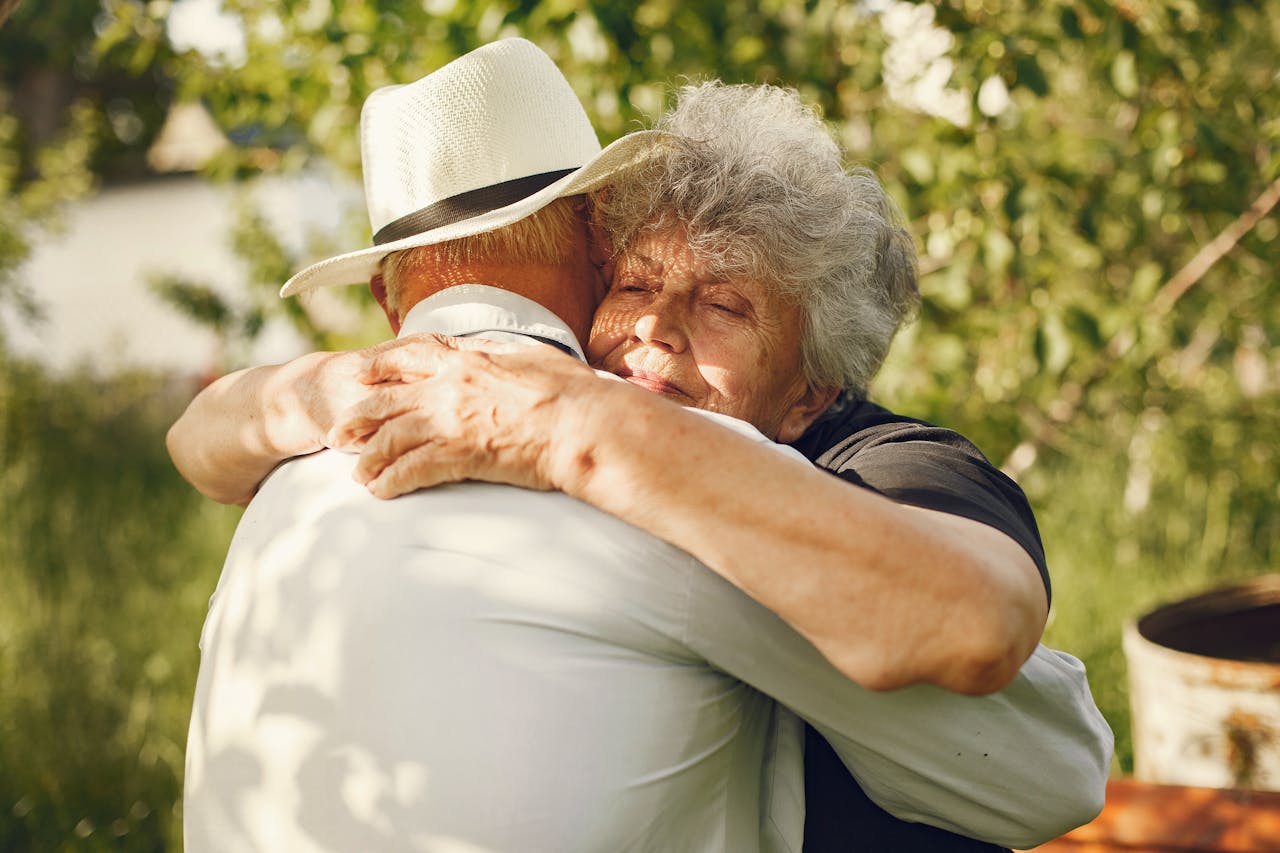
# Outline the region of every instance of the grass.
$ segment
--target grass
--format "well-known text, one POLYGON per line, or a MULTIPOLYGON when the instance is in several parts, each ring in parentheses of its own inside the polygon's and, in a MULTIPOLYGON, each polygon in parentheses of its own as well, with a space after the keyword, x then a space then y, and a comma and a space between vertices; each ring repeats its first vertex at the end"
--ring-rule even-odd
MULTIPOLYGON (((55 380, 0 355, 0 664, 0 849, 8 851, 103 850, 161 851, 181 849, 181 787, 185 735, 197 663, 197 636, 238 512, 201 499, 171 468, 162 436, 191 391, 150 375, 117 376, 106 382, 83 376, 55 380)), ((1129 465, 1083 453, 1037 463, 1023 480, 1040 516, 1054 580, 1056 604, 1046 640, 1086 661, 1099 705, 1118 733, 1118 770, 1131 769, 1127 695, 1119 635, 1124 622, 1151 606, 1217 582, 1262 572, 1272 563, 1276 541, 1274 451, 1248 472, 1224 464, 1174 468, 1155 478, 1147 506, 1125 508, 1129 465)), ((1204 452, 1234 459, 1242 451, 1207 440, 1204 452)))
POLYGON ((175 397, 157 377, 132 376, 101 383, 85 377, 53 382, 29 366, 8 362, 0 372, 3 525, 0 534, 0 726, 0 849, 11 851, 124 849, 142 851, 181 850, 180 798, 186 726, 197 663, 196 636, 237 512, 203 501, 178 476, 168 462, 161 438, 176 412, 175 397))

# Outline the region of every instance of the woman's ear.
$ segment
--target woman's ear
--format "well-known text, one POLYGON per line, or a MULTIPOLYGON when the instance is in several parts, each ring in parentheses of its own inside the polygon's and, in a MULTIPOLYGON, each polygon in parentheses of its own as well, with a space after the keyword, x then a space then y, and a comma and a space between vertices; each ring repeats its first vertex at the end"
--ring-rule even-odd
POLYGON ((835 386, 816 388, 806 383, 804 391, 791 408, 785 413, 776 437, 777 442, 790 443, 799 439, 805 431, 836 399, 841 389, 835 386))

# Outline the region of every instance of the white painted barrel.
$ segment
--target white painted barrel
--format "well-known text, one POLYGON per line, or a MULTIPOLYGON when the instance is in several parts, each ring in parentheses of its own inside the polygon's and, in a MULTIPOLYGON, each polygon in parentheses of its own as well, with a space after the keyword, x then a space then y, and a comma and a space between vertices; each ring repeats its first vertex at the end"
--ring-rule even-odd
POLYGON ((1280 790, 1280 574, 1237 586, 1215 590, 1158 608, 1125 627, 1124 648, 1129 671, 1136 778, 1142 781, 1205 787, 1280 790))

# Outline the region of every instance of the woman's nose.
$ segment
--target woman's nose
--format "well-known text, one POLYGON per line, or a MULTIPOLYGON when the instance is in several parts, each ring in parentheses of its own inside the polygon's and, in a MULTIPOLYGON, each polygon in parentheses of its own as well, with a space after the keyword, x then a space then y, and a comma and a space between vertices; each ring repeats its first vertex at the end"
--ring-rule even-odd
POLYGON ((648 345, 661 347, 673 352, 681 352, 687 347, 688 337, 685 330, 680 308, 668 299, 657 299, 647 307, 635 323, 635 336, 642 342, 648 345))

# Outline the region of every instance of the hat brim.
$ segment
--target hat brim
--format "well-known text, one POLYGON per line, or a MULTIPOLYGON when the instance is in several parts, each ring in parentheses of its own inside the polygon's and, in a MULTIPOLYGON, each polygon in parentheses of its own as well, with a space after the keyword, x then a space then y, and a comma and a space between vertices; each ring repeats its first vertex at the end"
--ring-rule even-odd
POLYGON ((291 277, 280 290, 280 297, 289 297, 329 286, 365 283, 376 273, 383 258, 397 251, 449 241, 502 228, 528 216, 559 198, 589 192, 603 186, 615 174, 639 162, 670 135, 661 131, 639 131, 624 136, 602 149, 592 160, 539 191, 516 202, 486 213, 380 245, 335 256, 312 264, 291 277))

